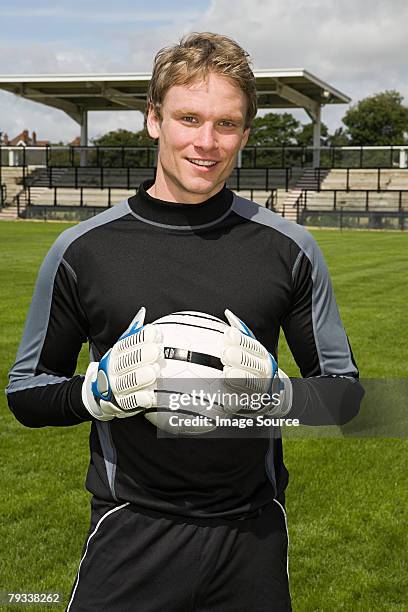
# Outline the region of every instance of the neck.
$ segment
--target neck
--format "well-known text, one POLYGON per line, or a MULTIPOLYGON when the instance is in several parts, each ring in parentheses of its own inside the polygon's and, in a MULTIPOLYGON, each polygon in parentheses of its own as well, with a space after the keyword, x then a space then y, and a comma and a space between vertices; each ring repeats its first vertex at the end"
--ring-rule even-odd
POLYGON ((140 186, 136 195, 129 198, 128 202, 132 211, 139 219, 156 224, 168 227, 187 229, 194 227, 200 227, 207 226, 217 223, 227 215, 231 209, 233 201, 233 193, 224 186, 223 188, 212 197, 194 205, 180 203, 156 198, 150 193, 153 186, 150 181, 147 181, 140 186))
POLYGON ((223 184, 217 185, 207 193, 197 193, 189 191, 185 188, 176 184, 168 179, 164 173, 160 165, 158 165, 156 175, 155 181, 151 187, 146 191, 150 196, 159 200, 174 203, 192 205, 201 204, 222 190, 223 184))

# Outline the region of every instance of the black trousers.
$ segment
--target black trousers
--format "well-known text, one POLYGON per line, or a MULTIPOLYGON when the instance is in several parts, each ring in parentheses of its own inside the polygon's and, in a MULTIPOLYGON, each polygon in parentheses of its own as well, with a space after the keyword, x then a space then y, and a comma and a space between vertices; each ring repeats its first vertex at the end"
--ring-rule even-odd
POLYGON ((134 507, 128 504, 109 505, 93 499, 90 531, 84 549, 77 576, 73 586, 67 611, 76 612, 285 612, 291 611, 287 565, 287 553, 288 543, 285 514, 282 506, 275 500, 267 506, 255 517, 240 520, 179 518, 134 507))

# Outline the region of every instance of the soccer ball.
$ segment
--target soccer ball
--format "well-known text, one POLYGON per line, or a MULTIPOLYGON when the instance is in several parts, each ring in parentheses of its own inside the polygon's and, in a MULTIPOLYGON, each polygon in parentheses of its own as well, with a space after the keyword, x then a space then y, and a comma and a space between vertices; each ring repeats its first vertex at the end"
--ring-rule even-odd
POLYGON ((217 396, 213 389, 218 389, 221 394, 224 385, 223 376, 223 366, 220 359, 223 342, 223 333, 228 326, 224 321, 209 314, 192 311, 183 311, 167 315, 153 322, 161 328, 164 351, 164 362, 158 382, 156 407, 144 411, 145 418, 161 430, 174 435, 195 435, 210 432, 216 428, 216 416, 222 416, 222 407, 215 401, 217 396))

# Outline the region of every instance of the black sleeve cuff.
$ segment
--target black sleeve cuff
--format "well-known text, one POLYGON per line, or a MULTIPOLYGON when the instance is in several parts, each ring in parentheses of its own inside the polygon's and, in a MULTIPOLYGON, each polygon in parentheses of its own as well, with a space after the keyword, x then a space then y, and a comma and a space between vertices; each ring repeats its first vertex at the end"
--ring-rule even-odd
POLYGON ((68 426, 92 420, 82 401, 81 393, 84 376, 76 376, 64 382, 19 390, 8 394, 8 403, 11 410, 19 422, 26 426, 35 428, 47 426, 68 426))
POLYGON ((290 417, 299 419, 300 423, 304 425, 320 426, 325 425, 343 425, 353 419, 359 412, 361 401, 364 395, 364 389, 358 380, 350 377, 334 376, 321 376, 323 377, 291 379, 293 390, 293 399, 290 417))

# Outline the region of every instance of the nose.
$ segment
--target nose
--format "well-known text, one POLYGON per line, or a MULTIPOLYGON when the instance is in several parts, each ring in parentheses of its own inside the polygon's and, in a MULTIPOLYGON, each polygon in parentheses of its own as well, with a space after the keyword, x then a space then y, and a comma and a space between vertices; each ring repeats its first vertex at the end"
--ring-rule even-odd
POLYGON ((204 122, 199 128, 196 133, 196 137, 194 143, 195 146, 205 151, 213 150, 218 148, 217 135, 213 125, 208 122, 204 122))

